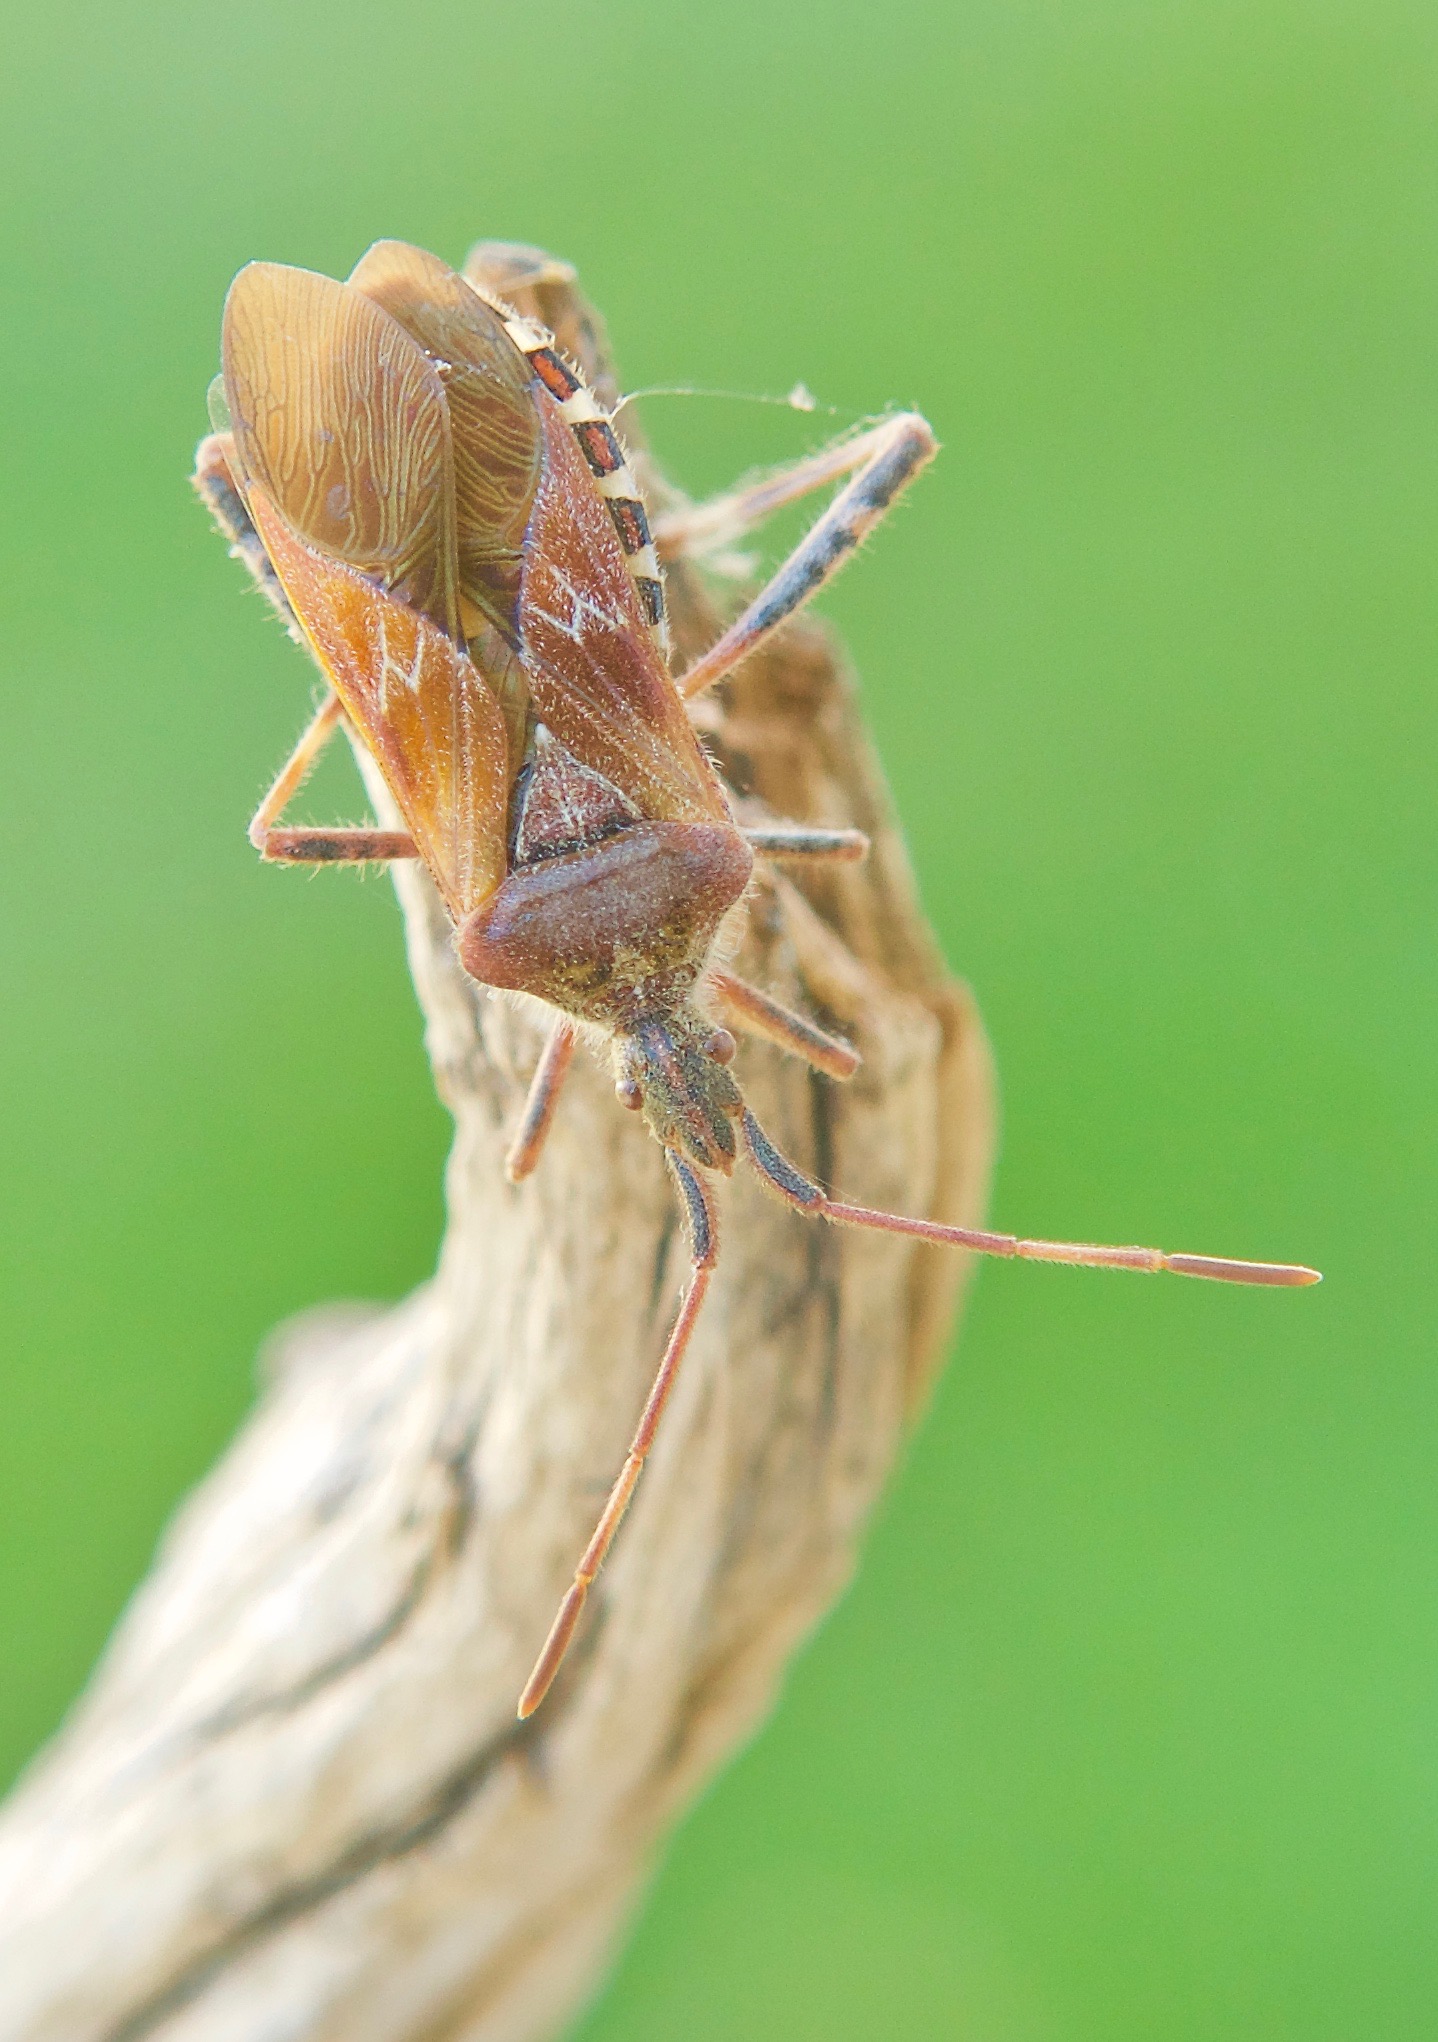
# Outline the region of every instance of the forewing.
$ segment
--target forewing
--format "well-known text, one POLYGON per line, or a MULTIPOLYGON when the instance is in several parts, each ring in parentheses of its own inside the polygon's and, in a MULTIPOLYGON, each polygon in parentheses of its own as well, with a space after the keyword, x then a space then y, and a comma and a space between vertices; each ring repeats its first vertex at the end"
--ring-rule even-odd
POLYGON ((536 713, 560 741, 629 796, 642 815, 655 820, 705 820, 728 817, 727 804, 646 623, 611 516, 568 427, 547 391, 536 389, 534 399, 543 434, 543 463, 527 534, 520 607, 521 645, 536 713))
MULTIPOLYGON (((387 311, 431 357, 441 379, 449 405, 454 461, 456 543, 460 592, 513 644, 517 643, 524 537, 541 469, 541 424, 532 398, 533 373, 498 316, 455 271, 436 257, 406 243, 385 240, 371 248, 353 272, 348 284, 387 311)), ((476 636, 473 620, 465 619, 465 637, 476 636)))
POLYGON ((504 878, 506 808, 510 775, 504 723, 494 696, 467 656, 429 619, 379 588, 358 571, 304 543, 256 485, 250 493, 250 509, 262 541, 316 657, 383 774, 447 905, 457 922, 487 899, 504 878))
POLYGON ((416 341, 371 297, 313 272, 257 262, 238 273, 225 303, 222 349, 224 382, 244 483, 258 486, 306 544, 376 579, 452 634, 458 627, 453 520, 453 460, 449 419, 441 377, 416 341))

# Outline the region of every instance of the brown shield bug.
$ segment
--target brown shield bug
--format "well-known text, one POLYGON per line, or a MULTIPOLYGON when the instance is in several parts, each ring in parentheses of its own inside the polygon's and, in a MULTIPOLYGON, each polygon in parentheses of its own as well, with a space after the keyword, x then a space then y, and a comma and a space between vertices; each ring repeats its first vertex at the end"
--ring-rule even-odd
MULTIPOLYGON (((320 666, 329 692, 252 822, 250 837, 264 858, 297 863, 422 858, 453 920, 458 958, 478 983, 539 998, 555 1017, 507 1163, 515 1180, 534 1169, 579 1037, 611 1058, 620 1103, 640 1113, 666 1155, 688 1232, 689 1280, 629 1452, 518 1704, 522 1717, 537 1708, 553 1679, 650 1450, 720 1252, 711 1180, 745 1161, 791 1208, 829 1223, 891 1231, 994 1255, 1291 1287, 1318 1280, 1309 1268, 1005 1236, 874 1210, 832 1198, 784 1157, 751 1115, 730 1070, 737 1029, 762 1034, 837 1079, 858 1067, 852 1047, 733 975, 725 963, 757 859, 851 859, 867 848, 855 831, 741 827, 686 708, 812 597, 937 451, 933 433, 918 414, 893 415, 782 473, 687 514, 687 532, 743 532, 779 505, 832 481, 845 484, 778 572, 704 655, 677 677, 669 667, 662 564, 641 492, 609 414, 550 334, 469 277, 407 243, 379 242, 345 281, 257 262, 237 276, 225 304, 216 432, 200 445, 196 484, 234 548, 320 666), (278 820, 321 747, 342 723, 369 749, 407 827, 299 829, 278 820)), ((668 552, 684 549, 686 513, 663 533, 668 552)))

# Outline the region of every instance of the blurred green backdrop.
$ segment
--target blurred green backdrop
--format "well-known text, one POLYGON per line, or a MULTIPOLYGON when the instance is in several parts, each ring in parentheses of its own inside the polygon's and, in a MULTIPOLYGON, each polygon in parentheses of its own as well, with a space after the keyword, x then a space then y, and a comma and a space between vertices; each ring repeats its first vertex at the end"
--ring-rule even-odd
MULTIPOLYGON (((230 274, 257 255, 343 272, 374 237, 402 234, 457 259, 477 234, 532 238, 579 261, 633 385, 680 381, 779 392, 799 378, 846 412, 917 402, 948 444, 937 470, 826 603, 852 641, 934 916, 993 1029, 1007 1104, 997 1218, 1018 1228, 1318 1261, 1329 1284, 1299 1297, 996 1267, 982 1274, 962 1347, 846 1602, 796 1669, 777 1720, 686 1825, 587 2038, 982 2038, 982 2042, 1418 2037, 1438 2029, 1433 1260, 1438 844, 1432 822, 1438 389, 1438 14, 1413 0, 1000 0, 570 6, 51 5, 8 12, 0 84, 3 832, 0 1746, 16 1769, 75 1693, 175 1499, 209 1464, 250 1401, 255 1345, 281 1316, 332 1295, 397 1296, 431 1267, 447 1126, 429 1088, 388 885, 260 870, 242 825, 299 723, 310 680, 190 501, 186 479, 230 274)), ((732 404, 653 403, 649 431, 693 490, 803 447, 820 422, 732 404)), ((342 776, 317 785, 312 812, 355 805, 342 776)))

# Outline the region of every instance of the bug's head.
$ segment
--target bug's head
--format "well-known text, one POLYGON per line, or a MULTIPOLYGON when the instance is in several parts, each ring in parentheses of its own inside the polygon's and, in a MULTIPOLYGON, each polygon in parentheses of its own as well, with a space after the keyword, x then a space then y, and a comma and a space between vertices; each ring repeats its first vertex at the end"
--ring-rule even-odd
POLYGON ((617 1037, 615 1048, 616 1090, 622 1104, 642 1113, 649 1129, 664 1147, 675 1150, 700 1168, 730 1174, 737 1156, 736 1118, 743 1112, 743 1098, 727 1066, 735 1053, 734 1037, 688 1008, 639 1021, 617 1037))

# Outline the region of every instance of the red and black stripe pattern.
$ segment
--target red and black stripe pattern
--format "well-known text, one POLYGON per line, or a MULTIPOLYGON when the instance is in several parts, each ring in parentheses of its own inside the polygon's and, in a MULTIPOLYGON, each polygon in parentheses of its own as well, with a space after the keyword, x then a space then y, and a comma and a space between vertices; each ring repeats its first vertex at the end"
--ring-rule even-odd
POLYGON ((508 332, 527 359, 536 377, 559 405, 600 492, 607 503, 646 618, 662 650, 667 653, 668 639, 663 580, 645 506, 610 417, 604 412, 573 366, 560 355, 551 336, 541 327, 500 307, 508 332))

